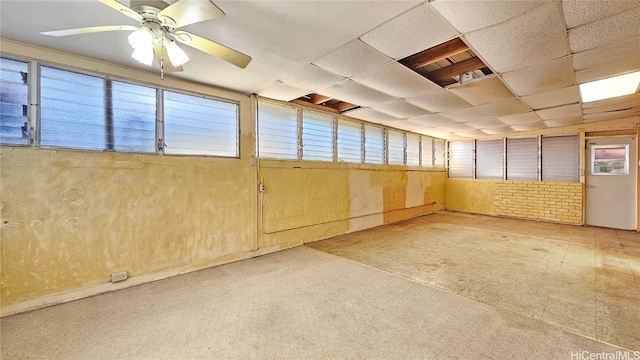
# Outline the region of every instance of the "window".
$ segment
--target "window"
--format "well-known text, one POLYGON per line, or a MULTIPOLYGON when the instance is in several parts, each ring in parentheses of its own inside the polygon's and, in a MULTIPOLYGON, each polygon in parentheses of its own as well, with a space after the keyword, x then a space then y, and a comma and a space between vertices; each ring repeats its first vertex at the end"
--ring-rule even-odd
POLYGON ((476 143, 476 179, 503 179, 503 139, 500 140, 489 140, 481 141, 479 139, 476 143))
POLYGON ((421 166, 426 167, 434 167, 433 159, 434 151, 433 145, 434 139, 426 137, 422 137, 421 142, 422 140, 421 149, 421 157, 422 161, 421 166))
POLYGON ((264 102, 259 102, 258 105, 258 153, 260 157, 286 159, 298 159, 297 115, 297 110, 294 108, 276 105, 264 102))
POLYGON ((556 136, 554 137, 542 136, 542 181, 549 181, 579 182, 579 138, 576 134, 572 136, 556 136))
POLYGON ((591 160, 591 173, 594 175, 625 175, 629 174, 629 158, 628 145, 592 145, 591 160))
POLYGON ((419 136, 411 134, 406 134, 407 162, 406 160, 407 165, 416 166, 420 166, 420 153, 421 139, 419 136))
POLYGON ((385 160, 384 133, 384 130, 381 128, 369 125, 365 125, 365 163, 384 164, 385 160))
POLYGON ((40 145, 45 146, 100 150, 109 150, 139 152, 155 152, 156 89, 46 67, 41 68, 41 106, 40 145))
POLYGON ((520 139, 507 139, 507 180, 538 180, 538 138, 522 138, 520 139))
POLYGON ((337 149, 338 153, 338 161, 360 163, 362 160, 362 127, 360 123, 340 119, 338 122, 337 149))
POLYGON ((333 117, 326 115, 307 111, 303 111, 302 138, 302 159, 308 160, 333 161, 333 117))
POLYGON ((433 139, 433 150, 434 166, 437 167, 445 167, 446 151, 446 144, 445 140, 433 139))
POLYGON ((473 142, 469 141, 458 141, 449 143, 450 156, 449 161, 449 178, 473 178, 473 142))
POLYGON ((0 58, 0 143, 14 145, 29 145, 28 119, 27 115, 28 109, 28 83, 27 85, 28 63, 0 58))
POLYGON ((388 163, 394 165, 405 165, 405 158, 404 160, 405 153, 405 144, 404 133, 398 131, 390 130, 388 132, 388 153, 389 159, 388 163))
POLYGON ((233 157, 238 157, 239 153, 238 128, 238 104, 168 91, 164 91, 164 131, 165 153, 172 154, 207 155, 233 157))

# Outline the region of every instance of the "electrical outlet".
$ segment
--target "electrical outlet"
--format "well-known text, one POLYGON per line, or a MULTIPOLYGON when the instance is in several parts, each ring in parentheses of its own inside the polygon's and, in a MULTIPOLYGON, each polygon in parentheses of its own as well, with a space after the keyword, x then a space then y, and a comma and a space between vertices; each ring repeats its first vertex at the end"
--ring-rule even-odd
POLYGON ((128 278, 127 271, 122 271, 120 272, 116 272, 111 274, 111 282, 113 283, 123 281, 127 279, 128 278))

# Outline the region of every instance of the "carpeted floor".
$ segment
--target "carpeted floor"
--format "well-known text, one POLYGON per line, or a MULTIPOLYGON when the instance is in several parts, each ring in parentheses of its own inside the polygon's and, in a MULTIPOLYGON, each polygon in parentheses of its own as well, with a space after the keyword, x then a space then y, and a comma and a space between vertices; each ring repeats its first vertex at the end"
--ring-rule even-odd
POLYGON ((615 353, 621 349, 562 329, 543 322, 407 279, 336 256, 306 247, 293 249, 48 308, 1 319, 1 359, 443 359, 574 359, 573 354, 615 353))

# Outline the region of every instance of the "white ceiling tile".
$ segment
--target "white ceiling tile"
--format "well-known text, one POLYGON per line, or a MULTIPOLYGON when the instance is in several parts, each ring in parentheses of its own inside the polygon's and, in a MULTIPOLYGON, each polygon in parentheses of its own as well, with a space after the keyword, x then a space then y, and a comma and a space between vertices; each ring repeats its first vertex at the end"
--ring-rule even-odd
POLYGON ((459 138, 459 136, 453 133, 445 131, 441 131, 433 129, 426 129, 422 130, 419 130, 415 132, 428 136, 441 139, 450 140, 459 138))
POLYGON ((424 125, 424 127, 435 127, 457 123, 458 121, 447 118, 437 115, 429 115, 410 119, 412 122, 424 125))
POLYGON ((582 115, 582 107, 578 102, 577 104, 566 105, 535 111, 543 120, 557 119, 582 115))
POLYGON ((507 88, 497 75, 484 79, 478 80, 463 84, 449 87, 448 90, 469 103, 473 105, 479 105, 506 99, 515 97, 512 91, 507 88))
POLYGON ((541 121, 541 119, 534 111, 526 113, 498 117, 499 120, 508 125, 516 125, 520 124, 533 123, 541 121))
POLYGON ((484 134, 492 135, 503 134, 512 133, 513 131, 512 127, 508 126, 501 126, 497 127, 493 127, 491 128, 481 129, 484 134))
POLYGON ((453 124, 445 125, 436 127, 435 129, 440 131, 451 132, 457 132, 474 130, 476 129, 468 125, 461 123, 455 123, 453 124))
POLYGON ((483 131, 476 129, 469 129, 471 130, 466 130, 456 131, 455 133, 463 137, 477 137, 486 135, 483 131))
POLYGON ((395 117, 400 119, 404 119, 418 117, 428 115, 431 113, 423 109, 410 104, 403 100, 393 102, 379 105, 373 107, 373 110, 387 114, 395 117))
POLYGON ((574 117, 560 118, 562 119, 545 120, 544 123, 550 128, 567 126, 581 124, 583 121, 581 116, 572 116, 574 117))
POLYGON ((621 60, 583 70, 576 71, 575 76, 578 84, 610 77, 640 70, 640 52, 621 60))
POLYGON ((315 93, 348 102, 356 105, 365 106, 372 106, 396 100, 396 98, 365 86, 350 80, 347 80, 327 88, 319 90, 315 93))
POLYGON ((353 77, 352 80, 397 97, 403 98, 420 95, 440 88, 441 87, 401 64, 396 62, 391 62, 366 73, 361 74, 353 77))
POLYGON ((310 93, 310 91, 285 84, 281 82, 276 82, 260 90, 257 94, 261 96, 273 99, 285 101, 289 101, 300 97, 306 95, 310 93))
POLYGON ((532 122, 528 123, 518 124, 511 125, 511 128, 516 131, 529 131, 543 129, 547 127, 543 121, 538 121, 536 122, 532 122))
POLYGON ((490 117, 481 113, 474 107, 467 108, 439 113, 439 115, 443 116, 450 119, 461 122, 465 122, 483 119, 490 117))
POLYGON ((489 118, 487 119, 479 120, 468 122, 465 123, 465 124, 477 129, 483 129, 502 126, 506 126, 504 125, 506 124, 497 119, 493 118, 489 118))
POLYGON ((570 57, 564 57, 523 69, 503 74, 502 78, 513 90, 517 95, 524 96, 564 88, 575 84, 573 66, 570 57))
POLYGON ((604 19, 640 6, 640 0, 608 1, 596 1, 574 0, 562 0, 564 16, 566 21, 567 29, 571 29, 581 25, 604 19))
POLYGON ((422 124, 416 123, 412 121, 408 120, 399 120, 395 122, 394 121, 393 126, 399 129, 411 131, 426 129, 427 127, 422 124))
POLYGON ((345 77, 351 77, 360 73, 372 70, 386 63, 391 61, 391 59, 357 39, 344 45, 315 61, 312 63, 322 68, 345 77))
POLYGON ((469 107, 469 103, 463 100, 451 92, 445 89, 440 89, 417 97, 407 98, 407 102, 433 112, 441 112, 458 109, 469 107))
POLYGON ((493 116, 497 117, 530 112, 531 110, 528 106, 518 99, 509 99, 493 103, 476 106, 476 108, 479 112, 488 116, 493 116))
POLYGON ((640 37, 636 37, 625 41, 617 42, 613 44, 603 46, 582 52, 573 55, 573 65, 575 70, 581 70, 607 64, 613 62, 619 61, 637 55, 640 51, 640 37))
POLYGON ((545 1, 468 1, 462 2, 458 0, 437 0, 432 2, 432 6, 459 31, 463 33, 469 32, 497 24, 530 10, 545 1))
POLYGON ((399 120, 398 118, 391 116, 387 114, 381 113, 369 108, 360 108, 362 109, 357 109, 350 111, 344 112, 343 115, 354 118, 371 122, 380 124, 389 122, 399 120))
POLYGON ((286 76, 281 81, 285 84, 312 91, 328 87, 345 80, 343 77, 337 75, 310 64, 306 66, 302 69, 286 76))
POLYGON ((522 100, 534 109, 541 109, 578 102, 580 100, 579 95, 578 86, 571 86, 563 88, 531 95, 523 96, 522 100))
POLYGON ((599 21, 594 22, 569 30, 568 34, 570 47, 572 53, 576 53, 606 45, 623 41, 632 38, 640 36, 640 7, 599 21))
POLYGON ((386 55, 395 59, 400 59, 437 45, 457 36, 455 29, 436 12, 428 2, 426 2, 394 18, 360 37, 365 42, 386 55))
POLYGON ((543 5, 535 8, 521 15, 494 26, 466 34, 465 38, 474 50, 484 59, 486 64, 499 73, 510 71, 526 67, 564 56, 568 54, 568 50, 566 42, 566 30, 563 25, 558 5, 554 2, 548 2, 543 5))

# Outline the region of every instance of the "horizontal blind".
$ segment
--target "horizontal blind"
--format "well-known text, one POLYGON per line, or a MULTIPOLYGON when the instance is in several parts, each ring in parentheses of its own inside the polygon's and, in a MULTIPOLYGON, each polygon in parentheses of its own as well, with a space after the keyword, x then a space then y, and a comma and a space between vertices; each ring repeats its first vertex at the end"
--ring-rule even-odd
POLYGON ((473 143, 470 141, 457 141, 455 142, 449 142, 449 148, 451 155, 449 161, 449 178, 473 178, 473 143))
POLYGON ((338 161, 360 163, 362 159, 362 126, 360 123, 339 119, 338 122, 338 136, 337 140, 338 154, 338 161))
POLYGON ((579 182, 579 138, 576 134, 571 136, 557 136, 553 137, 547 136, 542 136, 542 181, 579 182))
POLYGON ((113 146, 107 146, 118 151, 145 152, 155 152, 156 146, 156 89, 120 82, 112 82, 112 97, 111 106, 113 117, 113 146))
POLYGON ((503 168, 504 146, 503 140, 478 140, 476 143, 476 179, 503 179, 503 168))
POLYGON ((164 99, 165 153, 172 154, 212 155, 216 156, 237 157, 239 153, 238 139, 239 135, 238 110, 238 104, 180 93, 164 91, 164 99))
POLYGON ((41 78, 40 101, 41 105, 40 144, 44 146, 54 146, 87 149, 106 149, 106 113, 105 80, 100 78, 47 67, 41 67, 41 78))
POLYGON ((258 102, 258 129, 259 133, 258 146, 258 151, 259 157, 286 159, 298 159, 297 114, 297 110, 294 108, 276 105, 264 102, 258 102))
POLYGON ((522 138, 520 139, 507 139, 507 180, 538 180, 538 138, 522 138))
POLYGON ((422 161, 421 166, 426 167, 434 167, 434 150, 433 143, 434 139, 427 137, 422 137, 422 145, 421 149, 422 157, 422 161))
POLYGON ((394 165, 404 165, 405 161, 404 157, 405 155, 404 133, 398 131, 390 130, 388 132, 388 153, 389 159, 388 163, 394 165))
POLYGON ((384 130, 381 128, 369 125, 365 125, 365 162, 375 164, 383 164, 385 161, 384 136, 384 130))
POLYGON ((307 160, 333 161, 333 128, 332 126, 333 118, 330 116, 313 112, 303 111, 302 136, 302 159, 307 160))
POLYGON ((0 58, 0 143, 12 145, 29 145, 29 139, 27 129, 28 91, 27 79, 28 69, 28 63, 0 58))
POLYGON ((406 164, 413 166, 420 166, 420 149, 421 143, 420 145, 421 140, 420 136, 412 134, 407 134, 406 137, 407 147, 406 148, 407 153, 407 157, 406 164))
POLYGON ((444 167, 446 166, 445 162, 446 158, 446 144, 445 140, 437 139, 433 139, 433 148, 434 166, 437 167, 444 167))

